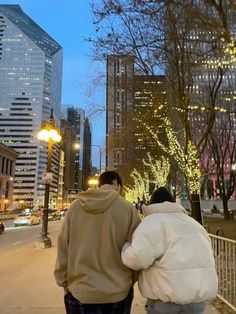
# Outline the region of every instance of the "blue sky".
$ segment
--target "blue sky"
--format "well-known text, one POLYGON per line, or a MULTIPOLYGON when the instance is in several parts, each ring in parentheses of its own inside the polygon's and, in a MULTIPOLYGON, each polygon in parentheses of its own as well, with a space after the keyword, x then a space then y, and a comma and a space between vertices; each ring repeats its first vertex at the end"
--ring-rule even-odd
MULTIPOLYGON (((105 87, 96 87, 91 83, 99 68, 105 76, 105 65, 92 62, 91 53, 91 48, 89 44, 84 38, 89 36, 93 31, 92 16, 90 12, 89 0, 22 0, 14 1, 10 0, 0 1, 1 4, 19 4, 24 12, 29 16, 62 46, 64 55, 63 62, 62 104, 68 104, 85 109, 85 113, 89 114, 94 106, 105 106, 105 87)), ((94 119, 91 115, 92 133, 92 144, 97 144, 105 148, 105 112, 94 119)), ((98 166, 99 155, 99 151, 97 147, 92 147, 93 164, 98 166)), ((103 164, 104 162, 104 152, 103 154, 103 164)))

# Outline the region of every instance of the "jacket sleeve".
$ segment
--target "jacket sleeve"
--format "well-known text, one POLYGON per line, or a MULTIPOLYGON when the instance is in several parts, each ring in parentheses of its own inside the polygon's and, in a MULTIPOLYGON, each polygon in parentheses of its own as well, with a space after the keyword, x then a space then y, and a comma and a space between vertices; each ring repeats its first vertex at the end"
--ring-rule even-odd
POLYGON ((152 265, 155 259, 155 254, 154 249, 151 242, 146 236, 146 235, 141 232, 139 232, 138 228, 134 234, 133 238, 131 243, 126 242, 124 245, 121 253, 122 261, 126 266, 134 270, 138 270, 145 269, 152 265))
POLYGON ((131 221, 128 234, 127 239, 128 242, 130 242, 132 238, 132 236, 135 230, 139 224, 140 224, 141 220, 136 209, 132 206, 134 205, 130 205, 131 215, 131 221))
POLYGON ((67 212, 63 223, 62 228, 58 237, 57 248, 57 257, 54 272, 54 276, 58 285, 62 287, 67 291, 67 272, 68 254, 69 234, 69 212, 67 212))

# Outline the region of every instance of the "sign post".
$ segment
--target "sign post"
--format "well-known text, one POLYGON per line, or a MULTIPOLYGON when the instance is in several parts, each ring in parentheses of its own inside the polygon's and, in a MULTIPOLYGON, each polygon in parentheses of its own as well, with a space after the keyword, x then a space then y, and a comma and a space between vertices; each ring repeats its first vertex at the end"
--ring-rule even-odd
POLYGON ((79 193, 78 189, 69 189, 68 188, 67 193, 68 198, 76 199, 78 195, 78 191, 79 193))

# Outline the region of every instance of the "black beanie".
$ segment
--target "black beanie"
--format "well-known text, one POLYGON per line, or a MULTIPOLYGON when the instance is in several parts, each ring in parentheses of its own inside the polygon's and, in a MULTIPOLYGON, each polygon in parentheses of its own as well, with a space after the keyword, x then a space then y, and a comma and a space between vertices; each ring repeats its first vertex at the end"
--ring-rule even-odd
POLYGON ((175 202, 173 197, 171 193, 164 187, 161 187, 157 189, 152 193, 149 204, 160 203, 162 203, 166 201, 171 202, 175 202))

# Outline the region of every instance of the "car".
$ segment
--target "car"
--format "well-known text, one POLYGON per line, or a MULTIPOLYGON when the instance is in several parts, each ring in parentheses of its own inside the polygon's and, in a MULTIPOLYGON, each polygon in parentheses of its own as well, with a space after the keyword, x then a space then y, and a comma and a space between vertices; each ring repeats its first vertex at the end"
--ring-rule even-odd
POLYGON ((37 215, 30 213, 22 213, 18 215, 17 215, 13 222, 13 225, 16 226, 27 225, 32 226, 30 225, 40 224, 40 217, 37 216, 37 215))
POLYGON ((0 234, 4 232, 5 228, 5 226, 3 222, 1 220, 0 223, 0 234))
POLYGON ((51 221, 56 220, 60 220, 61 218, 60 211, 59 213, 57 212, 50 212, 48 215, 48 220, 51 221))

